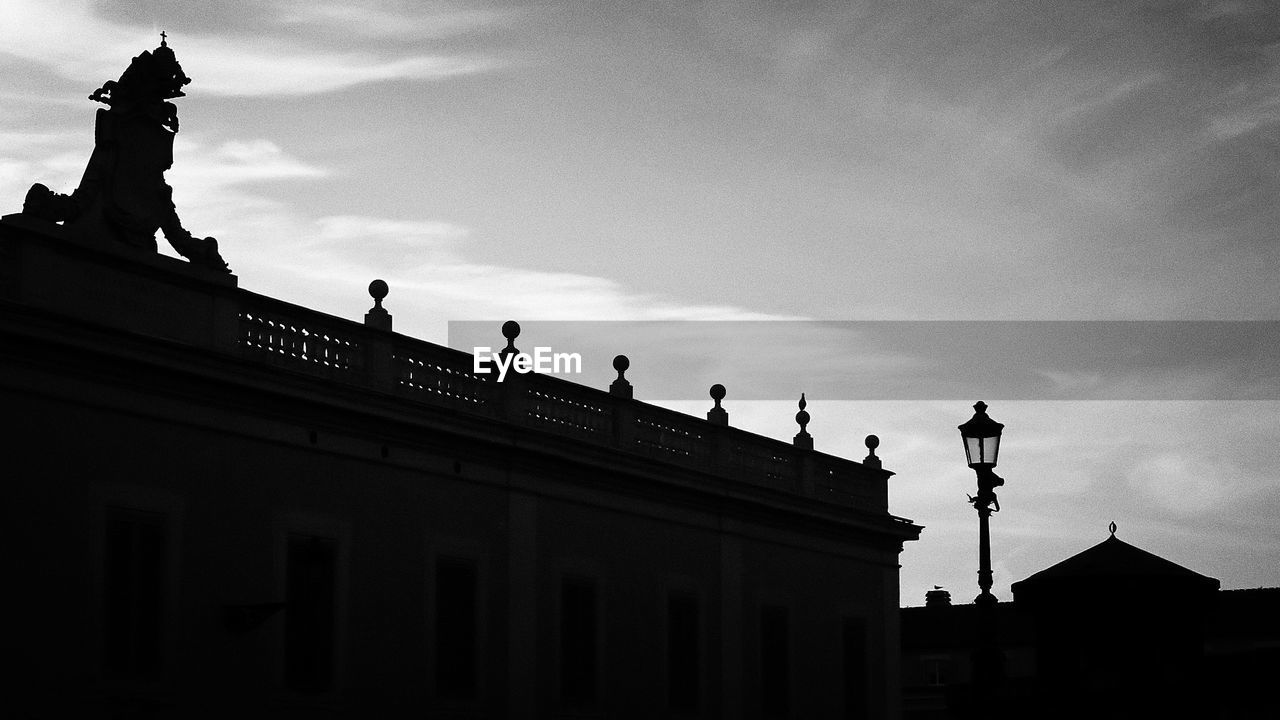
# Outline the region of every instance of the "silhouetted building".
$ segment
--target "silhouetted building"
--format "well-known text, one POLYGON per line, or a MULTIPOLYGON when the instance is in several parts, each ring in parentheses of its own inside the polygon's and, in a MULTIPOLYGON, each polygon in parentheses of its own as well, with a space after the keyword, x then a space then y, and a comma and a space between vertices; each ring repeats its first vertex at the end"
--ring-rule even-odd
MULTIPOLYGON (((240 289, 213 240, 183 229, 165 179, 179 122, 173 102, 189 81, 164 41, 96 91, 95 147, 79 186, 66 196, 36 183, 17 214, 0 219, 0 399, 9 420, 4 447, 9 655, 15 662, 5 716, 98 717, 466 717, 737 718, 896 717, 898 713, 898 556, 922 528, 887 512, 887 479, 873 448, 862 464, 814 451, 803 401, 793 444, 731 428, 719 384, 706 421, 634 400, 622 355, 609 392, 542 375, 479 375, 470 354, 394 334, 383 281, 370 284, 374 305, 361 325, 240 289), (158 230, 189 263, 155 254, 158 230)), ((501 328, 511 352, 520 327, 511 321, 501 328)))
POLYGON ((1031 617, 1035 628, 1037 673, 1036 700, 1047 717, 1126 718, 1140 716, 1203 716, 1206 685, 1204 626, 1220 583, 1122 541, 1113 535, 1101 543, 1010 586, 1019 609, 1031 617))
MULTIPOLYGON (((998 641, 1004 654, 1005 679, 990 705, 992 717, 1179 717, 1252 718, 1275 717, 1280 707, 1262 680, 1280 671, 1280 589, 1219 591, 1218 582, 1110 536, 1101 543, 1012 585, 1014 601, 998 605, 998 641)), ((970 689, 972 653, 976 647, 977 609, 974 605, 953 606, 929 596, 926 606, 902 609, 904 718, 961 718, 974 707, 970 689)))
POLYGON ((887 512, 887 472, 873 453, 861 464, 634 400, 624 377, 608 393, 545 375, 476 375, 472 355, 390 332, 379 285, 366 324, 347 321, 238 288, 235 276, 24 215, 0 219, 0 400, 10 421, 5 436, 7 591, 13 610, 6 645, 17 662, 5 714, 83 717, 794 717, 895 717, 898 713, 898 561, 903 542, 917 538, 921 528, 887 512))
MULTIPOLYGON (((925 607, 906 607, 901 610, 903 717, 912 720, 941 720, 965 716, 965 712, 974 702, 974 652, 979 646, 979 607, 973 603, 952 605, 945 591, 936 590, 928 592, 925 607)), ((995 608, 997 638, 1004 657, 1004 677, 1000 687, 1001 701, 1007 704, 1008 698, 1028 695, 1035 676, 1034 632, 1029 619, 1018 613, 1014 604, 1001 602, 995 608)))
POLYGON ((1218 591, 1215 610, 1206 625, 1205 661, 1208 669, 1208 691, 1211 695, 1209 717, 1260 720, 1280 716, 1280 700, 1273 684, 1280 675, 1280 588, 1256 588, 1218 591))

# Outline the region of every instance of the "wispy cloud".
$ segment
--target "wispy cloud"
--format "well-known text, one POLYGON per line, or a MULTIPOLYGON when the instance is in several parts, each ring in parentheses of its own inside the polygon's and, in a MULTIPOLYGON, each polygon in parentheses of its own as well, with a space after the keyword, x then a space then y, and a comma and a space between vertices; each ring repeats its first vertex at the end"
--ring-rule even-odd
POLYGON ((393 292, 388 300, 400 331, 443 342, 446 323, 451 320, 504 317, 574 320, 607 317, 642 320, 758 320, 773 317, 730 305, 689 303, 654 293, 633 291, 615 280, 578 273, 538 271, 478 262, 468 259, 468 243, 475 240, 471 228, 445 220, 403 219, 355 215, 304 216, 263 190, 262 185, 313 181, 325 178, 329 171, 294 158, 273 143, 260 139, 207 144, 199 135, 183 133, 175 149, 175 168, 167 173, 181 217, 192 232, 218 236, 222 252, 247 288, 273 286, 281 298, 304 301, 333 313, 357 317, 367 303, 364 285, 377 276, 389 281, 393 292), (327 288, 322 299, 316 299, 318 286, 327 288))
POLYGON ((865 5, 834 17, 824 5, 803 13, 782 11, 746 27, 720 19, 714 29, 778 44, 797 32, 829 34, 825 57, 794 82, 765 86, 796 119, 804 111, 843 133, 826 146, 853 166, 834 213, 848 207, 863 236, 885 243, 864 253, 885 257, 877 266, 889 301, 875 307, 964 307, 983 298, 1009 311, 991 291, 957 281, 974 273, 997 279, 1001 294, 1021 298, 1013 317, 1111 318, 1273 316, 1280 305, 1261 289, 1274 279, 1280 256, 1272 239, 1280 214, 1275 202, 1280 165, 1275 155, 1280 109, 1275 101, 1280 58, 1275 42, 1280 23, 1275 3, 1246 2, 1230 4, 1101 2, 1059 3, 990 2, 865 5), (902 259, 911 276, 882 268, 902 259))
MULTIPOLYGON (((68 144, 86 143, 85 132, 52 132, 39 130, 29 131, 15 131, 0 126, 0 147, 10 153, 20 154, 43 155, 50 151, 55 151, 65 148, 68 144)), ((90 137, 87 142, 92 142, 90 137)))
MULTIPOLYGON (((318 38, 311 40, 283 28, 261 27, 253 35, 185 34, 171 44, 188 75, 200 81, 201 92, 225 96, 298 95, 330 92, 366 83, 394 80, 432 80, 487 71, 501 65, 496 59, 480 54, 407 54, 365 46, 341 53, 324 48, 318 38)), ((117 77, 133 55, 157 42, 155 29, 139 27, 100 16, 92 3, 12 1, 0 6, 0 45, 6 53, 49 68, 67 78, 100 82, 117 77)), ((375 22, 394 25, 394 16, 386 11, 368 11, 375 22)), ((337 25, 342 19, 340 12, 326 16, 321 10, 312 17, 337 25)), ((436 28, 445 35, 463 26, 451 20, 436 28)), ((425 28, 424 22, 406 22, 404 27, 425 28)))
POLYGON ((415 56, 399 58, 386 58, 364 53, 329 53, 283 48, 269 41, 253 40, 230 41, 216 38, 191 38, 183 43, 181 59, 190 76, 200 78, 202 91, 229 96, 294 95, 330 92, 366 83, 395 80, 432 80, 487 71, 499 66, 495 60, 483 57, 437 56, 415 56))
POLYGON ((82 133, 14 130, 0 121, 0 214, 19 211, 27 190, 33 183, 40 182, 60 192, 70 192, 82 174, 92 148, 92 136, 82 133), (69 149, 79 146, 80 150, 69 149))
POLYGON ((1234 495, 1228 467, 1222 467, 1182 450, 1171 449, 1138 458, 1126 472, 1126 479, 1144 499, 1179 514, 1221 512, 1234 495))
POLYGON ((319 231, 318 237, 323 241, 340 242, 362 240, 392 249, 426 248, 438 252, 450 249, 468 237, 471 232, 466 228, 452 223, 437 221, 406 221, 364 216, 349 215, 322 217, 316 221, 319 231))
POLYGON ((278 22, 287 26, 304 26, 350 37, 406 39, 439 39, 470 32, 483 31, 496 25, 504 25, 523 13, 510 9, 503 10, 468 8, 441 3, 397 5, 394 10, 379 2, 312 2, 304 0, 280 3, 273 11, 278 22))
POLYGON ((174 143, 175 155, 182 160, 166 174, 170 184, 183 187, 185 193, 196 196, 212 191, 253 182, 328 176, 328 171, 290 156, 272 141, 264 139, 240 140, 229 141, 210 147, 197 135, 188 133, 177 136, 174 143))

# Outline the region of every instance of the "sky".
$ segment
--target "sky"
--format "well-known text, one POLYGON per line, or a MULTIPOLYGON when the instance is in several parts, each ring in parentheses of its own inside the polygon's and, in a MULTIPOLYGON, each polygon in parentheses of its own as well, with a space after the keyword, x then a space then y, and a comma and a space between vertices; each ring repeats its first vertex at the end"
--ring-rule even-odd
POLYGON ((860 460, 872 432, 891 478, 890 511, 926 527, 902 554, 902 603, 916 606, 935 584, 964 601, 976 594, 976 515, 964 499, 975 487, 956 430, 981 398, 1003 424, 1001 512, 992 519, 996 596, 1010 599, 1009 584, 1102 541, 1114 519, 1120 538, 1235 587, 1280 586, 1280 401, 1273 321, 1279 320, 1280 7, 1261 2, 836 2, 95 2, 4 0, 0 5, 0 212, 16 212, 32 182, 70 193, 93 147, 93 92, 164 32, 189 78, 169 181, 186 228, 216 238, 241 287, 358 321, 369 306, 368 281, 385 278, 396 331, 441 343, 474 320, 497 326, 510 317, 527 324, 522 342, 537 342, 538 321, 614 321, 614 327, 553 322, 540 327, 569 345, 613 344, 584 376, 604 387, 612 352, 629 354, 637 397, 701 415, 711 403, 697 388, 726 384, 731 424, 787 441, 795 432, 795 398, 806 391, 817 450, 860 460))

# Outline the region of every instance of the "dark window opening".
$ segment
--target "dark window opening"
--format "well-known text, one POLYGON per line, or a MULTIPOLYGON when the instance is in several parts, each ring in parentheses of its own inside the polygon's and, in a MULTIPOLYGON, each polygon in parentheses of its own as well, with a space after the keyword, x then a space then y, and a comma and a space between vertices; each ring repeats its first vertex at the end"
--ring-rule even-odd
POLYGON ((437 696, 444 699, 459 700, 475 700, 477 693, 478 626, 478 570, 475 562, 462 559, 442 558, 437 561, 435 577, 435 641, 435 679, 437 696))
POLYGON ((561 700, 565 706, 581 706, 593 704, 597 698, 597 591, 594 581, 581 578, 566 578, 562 584, 561 607, 561 700))
POLYGON ((766 606, 761 609, 761 705, 764 716, 772 718, 787 717, 790 708, 789 617, 788 608, 780 606, 766 606))
POLYGON ((332 685, 334 647, 336 542, 328 538, 290 534, 287 541, 287 567, 285 647, 285 682, 287 687, 300 692, 319 693, 330 689, 332 685))
POLYGON ((843 621, 842 634, 844 677, 845 717, 849 720, 868 718, 868 678, 869 666, 867 656, 867 626, 865 620, 858 618, 845 618, 843 621))
POLYGON ((696 712, 699 704, 700 680, 699 605, 696 596, 676 594, 668 597, 667 618, 668 683, 669 707, 673 711, 696 712))
POLYGON ((936 687, 945 686, 947 683, 947 668, 948 662, 947 658, 934 657, 922 659, 925 684, 929 686, 936 687))
POLYGON ((166 610, 165 594, 168 541, 163 514, 107 507, 105 527, 104 560, 104 628, 103 659, 105 675, 114 677, 155 678, 161 670, 163 651, 163 629, 166 610))

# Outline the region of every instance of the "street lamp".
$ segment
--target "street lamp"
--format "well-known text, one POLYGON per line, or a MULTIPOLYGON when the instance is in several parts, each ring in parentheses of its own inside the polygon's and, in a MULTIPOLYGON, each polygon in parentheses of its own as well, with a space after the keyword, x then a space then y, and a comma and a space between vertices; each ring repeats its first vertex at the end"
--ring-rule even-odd
POLYGON ((993 605, 998 601, 990 592, 992 581, 990 553, 989 517, 992 512, 1000 510, 995 488, 1003 485, 1004 481, 992 471, 997 463, 1003 424, 994 421, 986 413, 987 405, 981 400, 974 405, 975 413, 971 419, 958 427, 962 435, 968 464, 977 474, 978 494, 968 499, 978 512, 980 528, 980 555, 979 584, 981 592, 974 602, 980 605, 993 605))
POLYGON ((989 710, 996 694, 996 688, 1003 673, 1003 657, 996 642, 995 611, 997 599, 990 591, 993 582, 991 564, 989 519, 992 512, 1000 510, 994 489, 1003 485, 1004 481, 993 470, 997 463, 1003 425, 991 419, 986 413, 987 405, 981 400, 974 405, 975 414, 970 420, 959 426, 965 448, 967 463, 977 474, 978 494, 969 498, 979 515, 979 564, 978 579, 981 592, 975 601, 978 611, 978 646, 974 655, 975 708, 984 707, 989 710))

